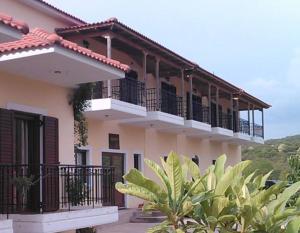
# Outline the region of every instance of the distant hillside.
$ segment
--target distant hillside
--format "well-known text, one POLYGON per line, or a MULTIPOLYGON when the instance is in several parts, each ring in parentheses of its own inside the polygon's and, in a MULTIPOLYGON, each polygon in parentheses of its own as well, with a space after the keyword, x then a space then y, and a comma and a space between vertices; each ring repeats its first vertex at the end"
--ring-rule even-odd
POLYGON ((270 179, 285 179, 286 175, 288 171, 288 166, 287 159, 289 156, 300 152, 300 135, 294 135, 296 136, 291 136, 280 139, 272 139, 265 141, 265 145, 253 146, 244 147, 242 151, 242 160, 250 160, 255 161, 249 169, 249 170, 253 171, 259 169, 262 173, 266 173, 271 170, 274 171, 270 179))

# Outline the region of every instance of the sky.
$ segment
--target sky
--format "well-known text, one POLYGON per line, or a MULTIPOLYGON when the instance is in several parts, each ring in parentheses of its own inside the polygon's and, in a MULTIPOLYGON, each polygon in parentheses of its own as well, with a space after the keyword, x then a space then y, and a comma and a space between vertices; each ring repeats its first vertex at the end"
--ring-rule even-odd
POLYGON ((226 80, 240 87, 255 96, 272 105, 270 109, 265 111, 265 138, 278 138, 296 134, 300 134, 300 0, 225 0, 163 0, 159 1, 135 0, 48 0, 48 2, 88 22, 97 22, 113 17, 154 40, 185 57, 226 80))

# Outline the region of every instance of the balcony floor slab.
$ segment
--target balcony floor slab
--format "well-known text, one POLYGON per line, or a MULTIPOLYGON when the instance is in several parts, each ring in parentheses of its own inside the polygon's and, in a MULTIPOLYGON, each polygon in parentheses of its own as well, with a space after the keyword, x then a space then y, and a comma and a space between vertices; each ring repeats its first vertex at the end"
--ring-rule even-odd
POLYGON ((264 138, 255 136, 253 136, 252 135, 251 140, 254 144, 264 144, 264 138))
POLYGON ((174 115, 158 111, 149 111, 151 112, 147 112, 147 116, 143 118, 136 118, 120 121, 120 123, 133 125, 139 127, 150 128, 154 128, 158 130, 164 131, 168 131, 169 130, 174 129, 182 131, 182 127, 184 127, 184 118, 179 116, 174 115))
POLYGON ((210 137, 211 140, 221 141, 225 140, 229 140, 233 138, 233 131, 231 130, 219 127, 212 127, 212 131, 210 137))
POLYGON ((9 218, 13 220, 13 227, 14 233, 46 233, 59 232, 73 230, 87 227, 98 226, 103 224, 112 223, 118 221, 118 208, 114 206, 110 207, 88 208, 78 210, 68 211, 54 212, 39 214, 15 214, 9 215, 9 218))
POLYGON ((1 220, 1 217, 0 219, 0 232, 3 233, 13 233, 13 229, 12 220, 1 220))
POLYGON ((146 117, 147 115, 146 108, 141 106, 110 98, 106 98, 102 99, 97 99, 91 100, 89 104, 90 106, 85 112, 85 117, 90 118, 102 120, 117 120, 134 118, 141 117, 146 117))
POLYGON ((252 139, 251 141, 251 136, 247 134, 236 132, 235 132, 232 139, 229 141, 233 143, 231 144, 244 145, 249 145, 253 144, 252 139))

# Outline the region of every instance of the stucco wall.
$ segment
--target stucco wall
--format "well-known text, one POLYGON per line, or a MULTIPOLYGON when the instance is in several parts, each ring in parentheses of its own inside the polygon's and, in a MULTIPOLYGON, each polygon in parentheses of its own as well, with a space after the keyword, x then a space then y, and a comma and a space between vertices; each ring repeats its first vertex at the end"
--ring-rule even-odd
POLYGON ((55 117, 59 119, 59 147, 60 163, 74 163, 74 137, 73 114, 71 106, 68 103, 68 97, 70 90, 68 89, 52 85, 37 81, 30 80, 25 78, 12 75, 2 72, 0 75, 0 108, 6 108, 8 103, 13 103, 41 109, 47 111, 49 116, 55 117))
POLYGON ((0 3, 0 10, 1 12, 9 15, 15 18, 15 19, 23 21, 27 23, 31 29, 38 27, 48 30, 49 32, 53 32, 56 27, 65 27, 69 25, 61 21, 54 17, 51 17, 28 6, 24 4, 22 4, 22 1, 12 0, 1 0, 0 3))
MULTIPOLYGON (((203 173, 208 166, 212 164, 212 160, 225 153, 228 157, 227 165, 233 165, 241 160, 240 154, 240 146, 230 144, 223 142, 211 141, 208 139, 192 138, 182 134, 178 135, 159 131, 149 128, 145 129, 145 128, 136 127, 120 124, 116 121, 103 121, 92 119, 88 119, 88 137, 89 146, 92 150, 91 160, 94 165, 101 165, 101 156, 102 152, 116 152, 125 153, 126 167, 126 171, 129 171, 134 166, 133 159, 133 154, 138 153, 144 155, 144 157, 160 163, 160 157, 166 156, 170 151, 174 151, 182 155, 188 156, 192 158, 194 155, 198 155, 200 160, 200 169, 203 173), (120 150, 108 150, 108 133, 120 134, 120 150)), ((144 175, 159 182, 159 181, 153 172, 144 164, 144 175)), ((142 201, 128 196, 128 207, 137 207, 142 201)))

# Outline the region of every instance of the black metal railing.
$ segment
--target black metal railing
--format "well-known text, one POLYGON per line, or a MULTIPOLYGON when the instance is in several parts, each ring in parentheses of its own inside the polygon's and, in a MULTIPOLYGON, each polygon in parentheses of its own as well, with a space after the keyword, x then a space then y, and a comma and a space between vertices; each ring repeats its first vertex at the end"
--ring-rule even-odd
POLYGON ((241 118, 239 120, 239 130, 237 130, 241 133, 250 135, 250 126, 249 121, 241 118))
POLYGON ((163 90, 160 91, 157 96, 157 92, 156 88, 151 88, 146 90, 146 103, 147 111, 160 111, 174 115, 181 116, 183 117, 183 98, 173 93, 163 90))
POLYGON ((264 130, 263 126, 256 124, 252 124, 253 126, 253 136, 258 137, 264 138, 264 130))
POLYGON ((0 214, 25 213, 39 213, 56 211, 60 209, 65 209, 70 210, 82 207, 88 206, 92 208, 104 205, 114 205, 114 168, 110 167, 94 166, 60 165, 49 165, 45 164, 37 165, 6 165, 0 164, 0 214))
POLYGON ((189 110, 189 107, 187 107, 186 115, 188 120, 195 120, 200 122, 209 123, 210 119, 209 118, 209 107, 205 106, 202 106, 202 104, 198 102, 194 101, 192 106, 193 108, 193 112, 192 117, 189 110))
POLYGON ((227 113, 221 112, 219 112, 219 123, 218 127, 224 128, 227 129, 232 130, 232 115, 227 113))
POLYGON ((126 79, 112 80, 111 83, 111 92, 110 96, 108 92, 108 88, 105 84, 105 82, 96 82, 92 90, 91 99, 111 98, 141 106, 145 106, 145 86, 144 82, 143 82, 128 78, 124 78, 126 79))

